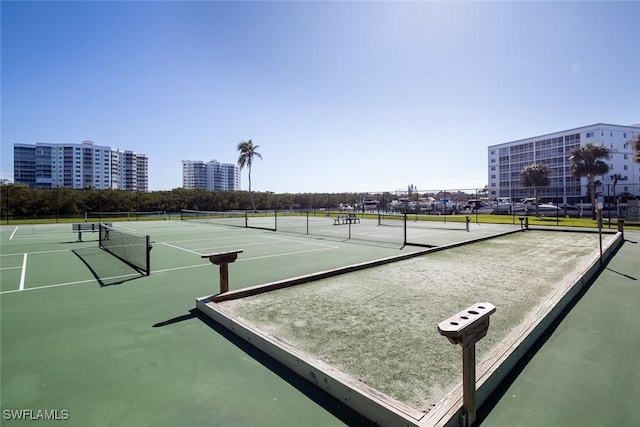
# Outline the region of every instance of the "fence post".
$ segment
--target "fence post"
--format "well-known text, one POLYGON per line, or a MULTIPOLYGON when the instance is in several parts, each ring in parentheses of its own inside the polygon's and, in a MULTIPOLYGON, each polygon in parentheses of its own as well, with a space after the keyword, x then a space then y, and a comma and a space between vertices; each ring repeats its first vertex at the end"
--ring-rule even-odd
POLYGON ((6 223, 8 226, 9 222, 9 206, 10 208, 9 195, 10 191, 9 190, 10 187, 8 185, 3 187, 7 188, 6 189, 6 223))
POLYGON ((407 244, 407 214, 406 209, 403 215, 403 228, 404 238, 403 245, 406 246, 407 244))

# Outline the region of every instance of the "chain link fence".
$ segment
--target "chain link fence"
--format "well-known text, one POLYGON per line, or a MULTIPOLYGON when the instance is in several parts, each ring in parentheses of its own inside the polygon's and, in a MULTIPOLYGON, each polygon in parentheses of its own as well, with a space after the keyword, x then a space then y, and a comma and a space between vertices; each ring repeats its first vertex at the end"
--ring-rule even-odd
MULTIPOLYGON (((232 192, 177 189, 166 191, 142 192, 130 192, 119 190, 76 189, 62 188, 42 189, 10 184, 0 186, 0 217, 3 223, 8 224, 12 221, 41 220, 64 221, 65 219, 95 221, 103 219, 119 220, 136 220, 146 217, 172 219, 179 219, 180 211, 186 209, 221 211, 252 210, 251 198, 255 203, 257 210, 276 210, 327 212, 382 213, 413 213, 423 215, 492 214, 525 214, 587 217, 591 216, 591 198, 589 190, 584 185, 577 194, 561 187, 550 187, 535 189, 528 187, 503 188, 493 196, 487 188, 444 189, 422 190, 410 185, 407 190, 330 193, 277 194, 270 192, 254 192, 238 191, 232 192)), ((603 214, 605 218, 625 217, 628 200, 640 199, 640 184, 630 184, 624 181, 616 184, 596 185, 597 203, 603 203, 603 214)))

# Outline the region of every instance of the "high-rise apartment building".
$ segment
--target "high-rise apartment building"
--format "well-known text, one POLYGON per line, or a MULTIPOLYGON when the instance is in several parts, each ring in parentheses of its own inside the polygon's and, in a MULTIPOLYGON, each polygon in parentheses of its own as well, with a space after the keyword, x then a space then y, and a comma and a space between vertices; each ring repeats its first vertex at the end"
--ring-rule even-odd
POLYGON ((84 141, 80 144, 74 143, 67 144, 41 143, 32 144, 18 143, 14 144, 14 182, 37 188, 49 188, 60 187, 75 188, 118 189, 132 191, 148 191, 148 158, 144 155, 127 150, 95 145, 92 141, 84 141))
POLYGON ((545 163, 551 170, 549 187, 539 190, 538 195, 542 200, 546 199, 563 204, 573 204, 583 201, 588 201, 588 178, 574 178, 570 171, 572 149, 591 143, 604 146, 610 149, 610 158, 606 161, 610 167, 609 173, 604 176, 597 177, 600 191, 615 181, 612 177, 616 175, 620 178, 617 184, 620 193, 629 193, 640 196, 640 164, 633 163, 633 149, 631 141, 640 134, 640 125, 626 126, 601 123, 499 144, 488 147, 488 158, 489 196, 493 198, 508 197, 515 199, 531 197, 531 189, 522 187, 520 182, 521 172, 525 167, 537 163, 545 163))
POLYGON ((183 187, 187 189, 202 188, 217 191, 232 191, 241 189, 241 176, 239 167, 233 164, 229 164, 221 163, 215 160, 207 162, 200 161, 182 160, 183 183, 183 187))

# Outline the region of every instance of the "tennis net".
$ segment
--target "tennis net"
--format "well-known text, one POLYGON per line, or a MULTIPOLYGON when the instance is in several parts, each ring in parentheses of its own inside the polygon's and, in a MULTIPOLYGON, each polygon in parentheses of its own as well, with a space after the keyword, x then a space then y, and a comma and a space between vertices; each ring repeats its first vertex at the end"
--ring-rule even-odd
POLYGON ((166 212, 162 211, 135 211, 121 212, 104 211, 100 212, 85 212, 85 220, 97 218, 99 221, 106 220, 137 221, 141 219, 153 219, 166 218, 166 212))
POLYGON ((150 240, 150 236, 137 234, 117 229, 108 225, 101 223, 99 227, 99 247, 134 268, 144 273, 148 276, 151 272, 150 265, 150 252, 152 248, 150 240))
POLYGON ((362 213, 296 211, 292 210, 282 211, 221 211, 181 210, 182 221, 189 221, 245 228, 253 228, 307 235, 323 236, 343 240, 369 241, 373 242, 433 247, 429 240, 429 229, 438 229, 468 231, 468 217, 454 216, 435 216, 404 214, 362 213))
POLYGON ((276 227, 276 211, 270 211, 247 212, 243 211, 212 211, 190 210, 183 209, 181 212, 181 220, 194 222, 245 228, 263 229, 275 231, 276 227))
POLYGON ((452 216, 430 215, 408 214, 381 214, 378 214, 378 225, 402 227, 406 229, 435 229, 454 230, 469 231, 468 224, 468 218, 465 216, 452 216))

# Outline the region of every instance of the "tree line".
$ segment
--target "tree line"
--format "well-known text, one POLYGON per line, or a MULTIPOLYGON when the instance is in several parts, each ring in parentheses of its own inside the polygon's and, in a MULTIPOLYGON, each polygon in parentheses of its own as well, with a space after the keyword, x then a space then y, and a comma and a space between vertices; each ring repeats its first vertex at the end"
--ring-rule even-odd
MULTIPOLYGON (((204 189, 190 189, 178 188, 166 191, 136 192, 121 190, 100 190, 93 188, 81 189, 61 188, 33 188, 20 184, 5 184, 0 187, 0 214, 2 218, 29 218, 84 217, 85 212, 157 212, 176 213, 183 209, 207 210, 207 211, 308 209, 334 208, 342 204, 354 205, 362 201, 363 193, 328 193, 276 194, 271 192, 225 191, 212 191, 204 189)), ((381 193, 379 199, 382 203, 386 203, 397 197, 389 193, 381 193)))

